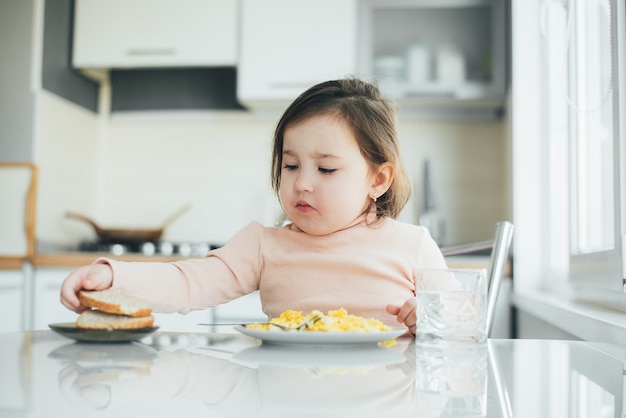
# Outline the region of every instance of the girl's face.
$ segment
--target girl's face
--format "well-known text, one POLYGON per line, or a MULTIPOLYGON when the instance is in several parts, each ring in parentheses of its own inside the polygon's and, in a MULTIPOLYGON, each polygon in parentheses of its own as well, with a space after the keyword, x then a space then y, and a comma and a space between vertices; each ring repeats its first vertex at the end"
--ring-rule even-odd
POLYGON ((327 115, 311 117, 287 128, 284 133, 281 180, 279 191, 281 203, 289 219, 304 232, 314 235, 325 235, 351 226, 361 221, 363 212, 369 203, 369 195, 372 191, 373 177, 352 133, 338 118, 327 115))

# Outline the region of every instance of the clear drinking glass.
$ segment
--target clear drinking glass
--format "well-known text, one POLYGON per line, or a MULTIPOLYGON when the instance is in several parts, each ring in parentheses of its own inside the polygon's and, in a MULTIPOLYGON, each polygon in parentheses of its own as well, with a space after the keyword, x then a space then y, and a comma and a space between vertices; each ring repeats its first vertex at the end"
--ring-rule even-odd
POLYGON ((487 340, 486 320, 487 314, 487 275, 485 269, 447 269, 443 270, 421 270, 416 281, 416 314, 417 318, 416 329, 416 342, 444 342, 448 341, 481 343, 487 340))

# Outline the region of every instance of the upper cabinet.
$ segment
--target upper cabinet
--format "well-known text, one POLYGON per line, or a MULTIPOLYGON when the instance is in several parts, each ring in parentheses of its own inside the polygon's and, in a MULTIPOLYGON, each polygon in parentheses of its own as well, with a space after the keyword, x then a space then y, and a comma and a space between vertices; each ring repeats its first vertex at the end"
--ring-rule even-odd
POLYGON ((326 0, 315 1, 298 0, 242 0, 241 37, 238 77, 238 100, 249 107, 276 106, 284 107, 305 89, 321 81, 353 75, 377 82, 385 94, 396 100, 402 107, 423 112, 446 112, 492 118, 500 116, 506 92, 506 67, 507 21, 505 0, 326 0))
POLYGON ((252 107, 290 102, 307 88, 323 80, 339 78, 355 74, 357 69, 357 0, 319 0, 313 1, 291 0, 242 0, 240 36, 241 36, 237 86, 237 92, 239 101, 252 107))
POLYGON ((454 111, 467 114, 477 111, 497 116, 503 107, 507 86, 507 68, 506 47, 508 42, 507 5, 509 0, 151 0, 76 0, 73 65, 86 73, 98 74, 97 69, 200 67, 236 67, 236 100, 250 109, 268 107, 282 110, 308 87, 325 80, 354 76, 378 83, 384 93, 397 101, 401 107, 421 111, 454 111))
POLYGON ((76 0, 75 5, 73 56, 73 67, 86 69, 113 68, 224 66, 233 66, 237 64, 238 22, 238 0, 105 0, 76 0))
POLYGON ((506 89, 506 62, 507 24, 505 0, 361 0, 359 14, 359 67, 364 73, 373 75, 387 94, 405 103, 412 101, 433 103, 468 102, 494 104, 503 103, 506 89))

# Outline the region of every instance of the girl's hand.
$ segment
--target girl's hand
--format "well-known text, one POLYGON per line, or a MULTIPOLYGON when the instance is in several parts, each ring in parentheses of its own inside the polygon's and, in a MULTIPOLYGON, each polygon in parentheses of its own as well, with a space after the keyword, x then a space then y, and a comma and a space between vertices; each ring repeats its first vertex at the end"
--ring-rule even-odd
POLYGON ((111 287, 113 280, 113 272, 111 268, 108 264, 94 264, 79 268, 71 273, 64 281, 61 287, 61 291, 60 296, 62 304, 69 309, 79 314, 87 308, 81 305, 77 295, 80 290, 101 290, 111 287))
POLYGON ((415 335, 416 331, 416 302, 415 298, 408 298, 402 306, 399 306, 391 304, 387 305, 386 308, 387 312, 391 314, 396 316, 398 322, 403 323, 408 327, 411 334, 415 335))

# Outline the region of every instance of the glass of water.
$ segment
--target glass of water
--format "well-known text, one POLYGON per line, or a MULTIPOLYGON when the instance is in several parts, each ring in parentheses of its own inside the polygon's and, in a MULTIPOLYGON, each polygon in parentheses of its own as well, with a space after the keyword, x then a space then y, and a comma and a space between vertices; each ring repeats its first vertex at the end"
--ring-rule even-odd
POLYGON ((421 342, 444 342, 448 341, 481 343, 487 341, 487 291, 488 287, 486 269, 446 269, 444 270, 421 270, 416 279, 416 341, 421 342))

